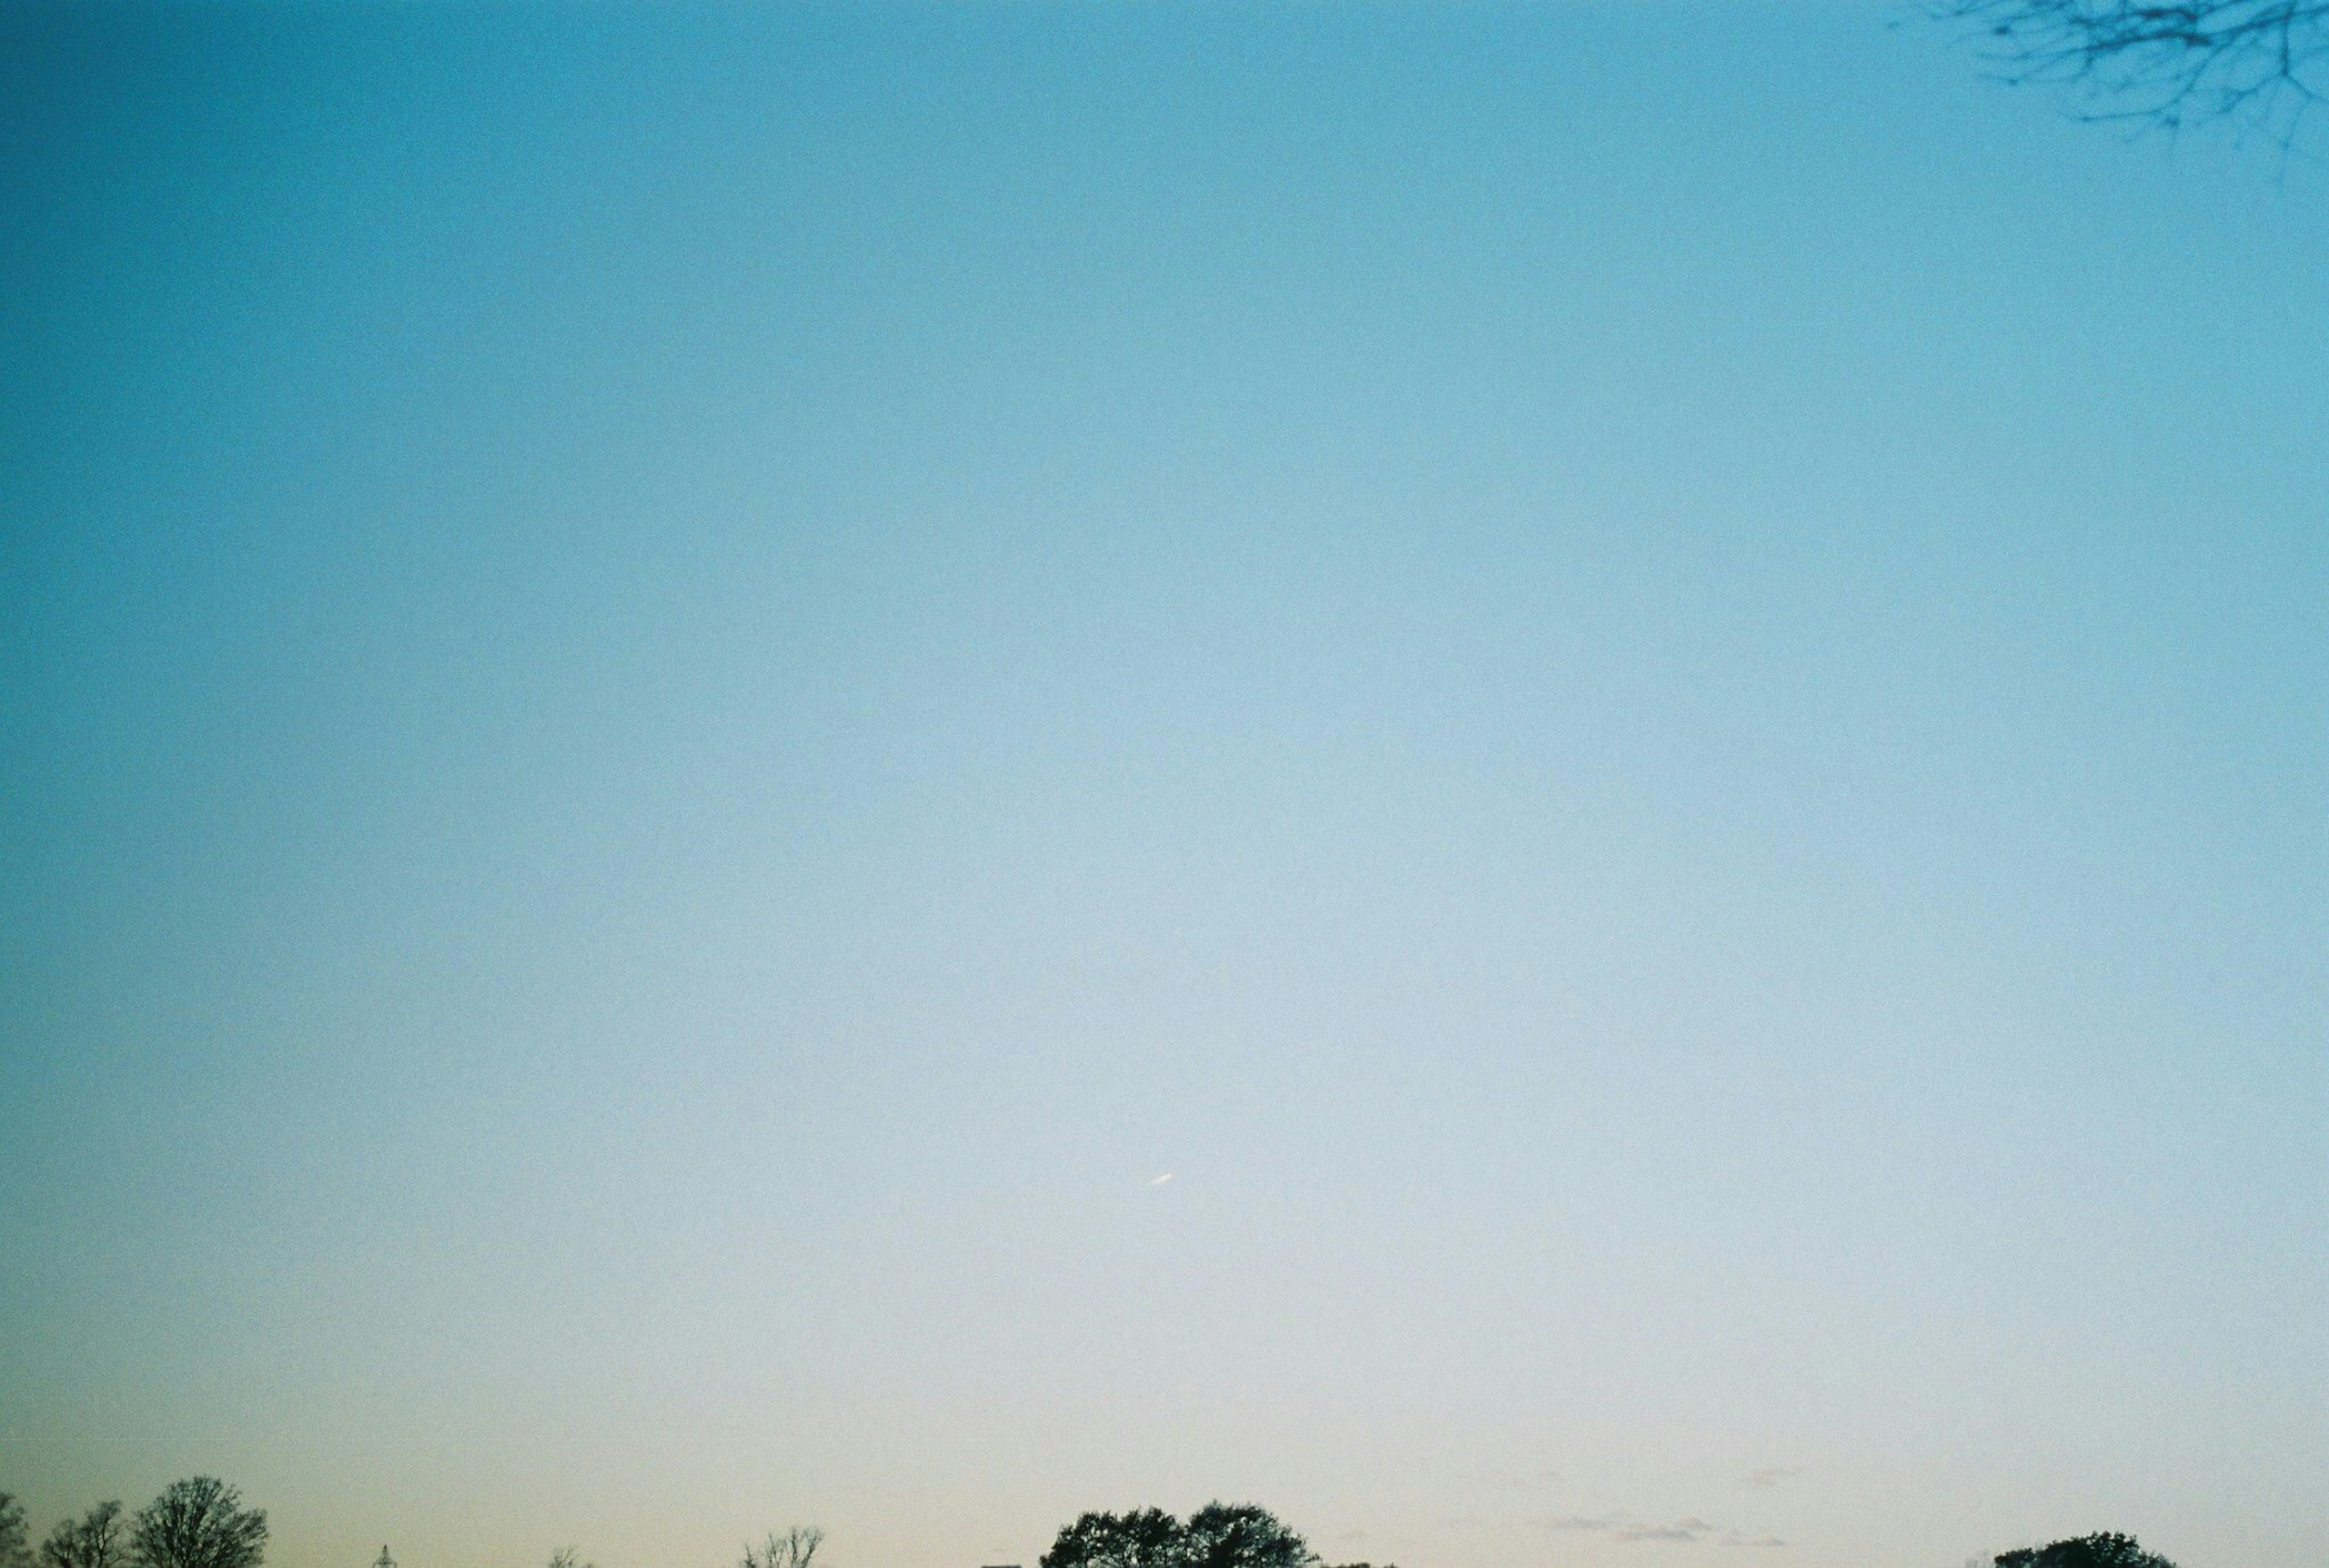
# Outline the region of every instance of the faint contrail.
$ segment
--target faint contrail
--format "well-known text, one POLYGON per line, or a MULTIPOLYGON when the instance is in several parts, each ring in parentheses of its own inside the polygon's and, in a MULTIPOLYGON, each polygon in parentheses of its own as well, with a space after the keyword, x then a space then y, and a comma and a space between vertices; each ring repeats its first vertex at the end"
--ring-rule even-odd
POLYGON ((1159 1187, 1174 1180, 1174 1173, 1169 1171, 1153 1178, 1146 1185, 1153 1187, 1159 1187))

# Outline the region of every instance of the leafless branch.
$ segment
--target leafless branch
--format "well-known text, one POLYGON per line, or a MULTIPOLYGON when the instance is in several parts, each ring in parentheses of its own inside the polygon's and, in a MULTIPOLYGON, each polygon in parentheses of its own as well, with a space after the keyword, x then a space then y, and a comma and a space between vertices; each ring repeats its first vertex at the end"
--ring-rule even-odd
POLYGON ((2329 0, 1939 0, 1937 13, 1947 18, 1977 23, 1987 36, 1989 60, 2008 81, 2060 83, 2077 91, 2086 117, 2168 128, 2210 119, 2232 119, 2290 146, 2329 96, 2329 0))

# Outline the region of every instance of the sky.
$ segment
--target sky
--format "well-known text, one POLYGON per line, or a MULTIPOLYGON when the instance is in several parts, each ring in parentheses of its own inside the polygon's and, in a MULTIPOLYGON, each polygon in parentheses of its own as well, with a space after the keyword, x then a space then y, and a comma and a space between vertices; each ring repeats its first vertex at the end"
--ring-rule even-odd
POLYGON ((33 1524, 215 1473, 269 1512, 271 1567, 534 1568, 564 1544, 607 1568, 721 1568, 768 1528, 820 1524, 834 1568, 1027 1565, 1083 1509, 1259 1501, 1334 1561, 1435 1568, 1938 1568, 2088 1530, 2127 1530, 2186 1568, 2319 1568, 2329 1533, 2329 163, 2220 127, 2137 136, 1988 79, 1963 33, 1879 4, 28 5, 7 0, 0 36, 0 1472, 33 1524))

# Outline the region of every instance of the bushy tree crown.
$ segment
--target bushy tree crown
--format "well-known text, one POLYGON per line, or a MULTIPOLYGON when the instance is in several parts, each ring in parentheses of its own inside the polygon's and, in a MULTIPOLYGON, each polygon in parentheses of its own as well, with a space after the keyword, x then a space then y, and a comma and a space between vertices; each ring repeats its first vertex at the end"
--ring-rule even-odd
POLYGON ((1260 1507, 1214 1502, 1194 1512, 1185 1523, 1155 1507, 1120 1514, 1088 1512, 1062 1529, 1040 1561, 1041 1568, 1316 1568, 1318 1560, 1302 1537, 1260 1507))
POLYGON ((2024 1548, 1999 1554, 1994 1559, 1995 1568, 2175 1568, 2167 1559, 2142 1549, 2134 1536, 2114 1533, 2100 1533, 2076 1538, 2060 1540, 2042 1547, 2024 1548))

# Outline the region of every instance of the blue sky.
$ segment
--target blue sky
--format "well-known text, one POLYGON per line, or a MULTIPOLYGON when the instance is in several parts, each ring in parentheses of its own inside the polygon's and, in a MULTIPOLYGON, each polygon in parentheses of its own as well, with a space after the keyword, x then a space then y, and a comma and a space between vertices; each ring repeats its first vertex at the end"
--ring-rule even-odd
POLYGON ((769 1526, 823 1523, 837 1568, 1028 1563, 1082 1508, 1258 1499, 1341 1560, 1445 1568, 1730 1562, 1927 1568, 2086 1529, 2130 1529, 2189 1568, 2304 1568, 2329 1550, 2329 192, 2319 162, 2217 131, 2132 140, 1984 80, 1961 36, 1880 6, 110 7, 0 12, 0 1466, 35 1522, 208 1470, 271 1510, 278 1568, 521 1568, 570 1541, 608 1568, 715 1568, 769 1526))

